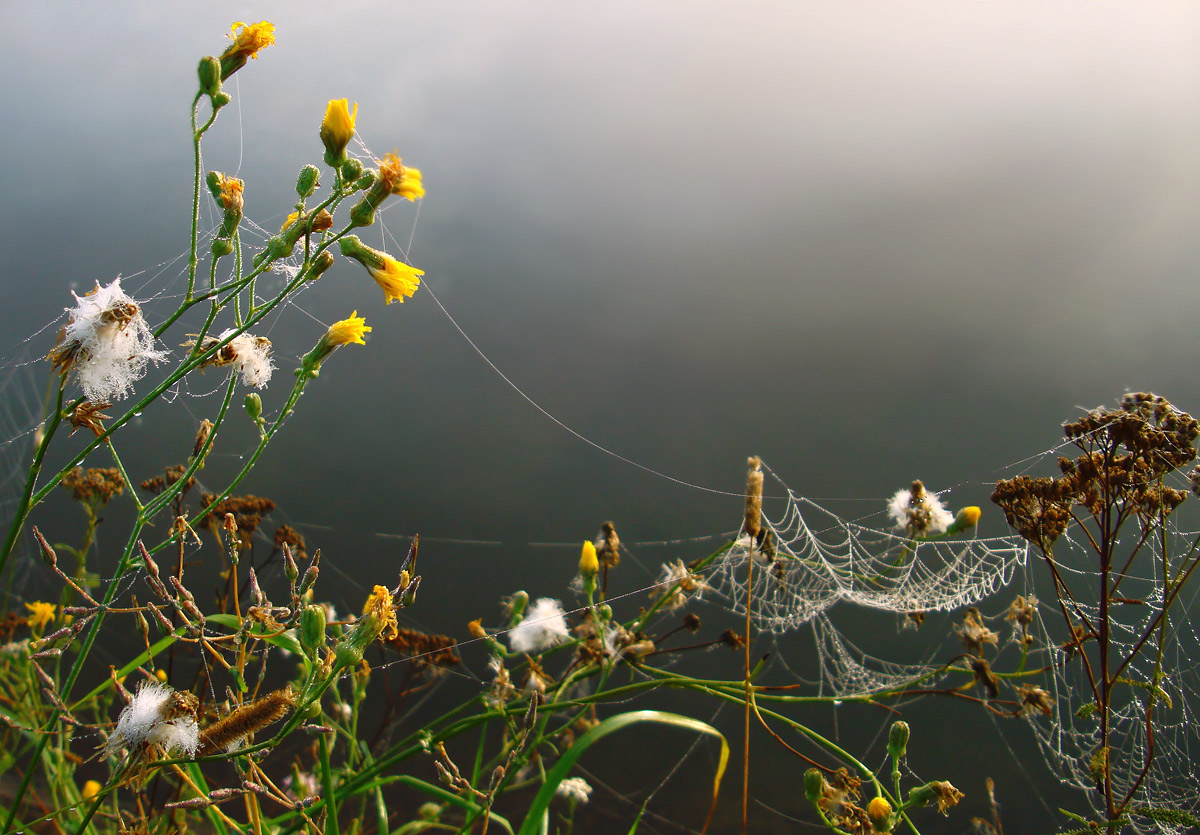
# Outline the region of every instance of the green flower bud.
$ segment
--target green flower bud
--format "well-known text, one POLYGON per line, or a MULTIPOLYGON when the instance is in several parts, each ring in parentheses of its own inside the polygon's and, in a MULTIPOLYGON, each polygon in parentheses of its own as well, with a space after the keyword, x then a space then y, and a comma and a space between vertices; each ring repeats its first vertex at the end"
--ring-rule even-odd
POLYGON ((231 240, 227 238, 214 238, 211 245, 211 249, 214 257, 219 259, 232 253, 234 248, 231 240))
POLYGON ((610 605, 606 604, 602 604, 596 607, 596 611, 601 621, 611 621, 613 612, 610 605))
POLYGON ((377 177, 376 172, 369 170, 363 173, 355 183, 355 188, 361 190, 370 188, 375 182, 377 177))
POLYGON ((218 110, 226 105, 231 101, 231 97, 229 94, 222 91, 217 93, 211 97, 211 100, 213 108, 218 110))
POLYGON ((216 171, 209 171, 206 177, 206 183, 214 198, 219 202, 221 198, 222 185, 225 179, 223 173, 216 171))
POLYGON ((889 733, 888 750, 890 756, 894 758, 903 758, 906 754, 906 747, 910 737, 910 727, 905 721, 897 721, 892 726, 889 733))
POLYGON ((354 226, 359 227, 369 226, 374 223, 376 207, 368 198, 368 196, 364 196, 351 210, 349 214, 350 219, 354 226))
POLYGON ((212 97, 221 92, 221 69, 219 60, 211 56, 206 56, 200 60, 198 67, 198 73, 200 92, 205 95, 212 97))
POLYGON ((307 272, 305 278, 306 281, 313 281, 317 279, 334 264, 334 257, 329 251, 324 251, 317 256, 307 272))
POLYGON ((305 198, 311 195, 319 184, 319 169, 315 166, 310 164, 304 166, 299 173, 296 185, 296 189, 297 193, 301 198, 305 198))
POLYGON ((262 403, 260 395, 256 393, 250 393, 246 395, 244 402, 245 410, 249 417, 256 422, 261 419, 262 411, 262 403))
POLYGON ((529 596, 525 591, 521 590, 514 593, 511 598, 511 607, 509 623, 510 628, 520 624, 529 601, 529 596))
POLYGON ((808 800, 815 803, 823 796, 825 790, 826 782, 822 772, 816 768, 811 768, 806 771, 804 780, 805 786, 805 794, 808 800))
POLYGON ((937 793, 935 783, 931 782, 922 786, 912 788, 909 792, 909 803, 914 806, 927 806, 936 799, 937 793))
POLYGON ((302 646, 311 657, 320 648, 325 645, 326 613, 324 607, 316 604, 311 604, 304 609, 301 615, 300 642, 302 646))
POLYGON ((349 158, 341 165, 341 174, 344 181, 348 183, 352 183, 359 179, 363 172, 363 166, 360 160, 349 158))

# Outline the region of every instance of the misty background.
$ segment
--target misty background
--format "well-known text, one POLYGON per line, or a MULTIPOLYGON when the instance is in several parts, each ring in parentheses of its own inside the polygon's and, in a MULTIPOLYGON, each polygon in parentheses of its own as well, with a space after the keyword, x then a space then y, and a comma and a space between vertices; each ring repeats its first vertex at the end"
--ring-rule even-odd
MULTIPOLYGON (((340 262, 269 327, 280 371, 263 397, 268 412, 285 394, 292 368, 330 323, 357 310, 374 329, 366 346, 351 346, 329 361, 245 487, 279 503, 271 522, 290 521, 326 553, 322 577, 352 610, 373 582, 388 582, 412 532, 422 535, 420 624, 464 638, 467 620, 499 621, 497 598, 518 588, 567 601, 579 545, 610 518, 635 555, 613 580, 626 591, 649 584, 666 558, 703 556, 706 546, 644 546, 737 529, 742 491, 746 455, 759 454, 793 489, 878 525, 886 496, 918 477, 954 506, 983 505, 983 533, 1006 532, 990 486, 1058 442, 1060 423, 1131 390, 1155 390, 1189 412, 1200 408, 1195 369, 1200 241, 1200 10, 1191 4, 951 3, 599 3, 6 3, 1 38, 0 299, 7 440, 31 429, 44 379, 55 328, 40 330, 86 289, 117 276, 137 299, 174 286, 186 272, 191 156, 187 117, 199 57, 222 51, 231 21, 273 20, 278 41, 226 84, 234 98, 206 139, 204 165, 246 179, 246 216, 273 233, 291 209, 298 168, 321 157, 317 128, 331 97, 358 102, 358 134, 376 156, 393 149, 425 174, 426 200, 389 208, 385 225, 427 275, 410 302, 384 308, 379 290, 356 264, 340 262), (426 290, 521 392, 594 443, 672 479, 601 453, 547 419, 484 362, 426 290)), ((1019 722, 1000 728, 957 703, 932 709, 977 724, 980 742, 951 743, 913 721, 922 777, 951 779, 969 795, 949 822, 923 815, 922 831, 966 832, 970 815, 984 814, 982 776, 993 775, 1016 831, 1043 826, 1056 806, 1084 802, 1054 785, 1019 722)), ((222 378, 212 374, 127 431, 127 465, 147 476, 183 458, 222 378)), ((804 767, 762 741, 762 801, 806 817, 798 788, 804 767)), ((208 463, 206 480, 234 473, 254 434, 244 420, 208 463)), ((865 741, 891 720, 882 710, 835 726, 831 708, 799 719, 865 741)), ((656 785, 683 749, 613 769, 656 785)), ((793 831, 783 815, 758 806, 755 831, 793 831)), ((658 811, 688 810, 686 781, 658 811)), ((604 818, 579 814, 580 831, 606 831, 604 818)), ((373 226, 364 241, 397 251, 373 226)), ((709 765, 697 764, 690 786, 706 784, 709 765)), ((216 217, 203 193, 202 229, 216 217)))

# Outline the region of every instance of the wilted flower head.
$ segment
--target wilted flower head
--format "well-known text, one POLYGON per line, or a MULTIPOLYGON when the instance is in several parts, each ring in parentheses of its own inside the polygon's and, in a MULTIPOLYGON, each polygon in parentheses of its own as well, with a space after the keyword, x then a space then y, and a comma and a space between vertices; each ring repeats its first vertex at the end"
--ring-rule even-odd
POLYGON ((140 306, 123 292, 117 278, 104 288, 97 284, 93 291, 83 297, 75 296, 77 305, 69 311, 69 318, 56 346, 47 357, 64 376, 74 371, 88 400, 99 403, 126 397, 134 382, 143 376, 150 362, 159 363, 167 357, 166 352, 153 349, 154 339, 149 327, 142 316, 140 306))
POLYGON ((937 496, 928 492, 921 481, 915 480, 909 488, 897 491, 888 504, 888 514, 893 521, 896 529, 911 537, 921 537, 938 535, 946 532, 955 520, 955 516, 948 511, 937 496))
POLYGON ((192 693, 174 691, 170 686, 156 682, 142 685, 132 700, 123 710, 104 748, 105 755, 111 755, 127 747, 137 756, 154 746, 169 756, 182 753, 189 757, 194 757, 200 740, 197 722, 198 701, 192 693))
POLYGON ((705 581, 692 573, 684 563, 681 558, 672 563, 662 564, 657 581, 657 596, 665 596, 664 608, 668 611, 674 611, 686 604, 689 597, 707 588, 705 581))
MULTIPOLYGON (((205 353, 220 342, 230 339, 215 354, 201 364, 201 368, 232 366, 238 371, 242 384, 262 389, 270 380, 274 367, 270 357, 271 345, 270 340, 265 337, 258 337, 243 333, 228 339, 236 330, 231 328, 226 330, 216 337, 206 337, 199 346, 198 350, 205 353)), ((195 346, 194 342, 187 344, 195 346)))
POLYGON ((420 170, 402 164, 400 158, 393 152, 385 154, 379 165, 379 182, 382 188, 386 188, 389 193, 397 195, 412 201, 422 197, 426 194, 422 182, 422 176, 420 170))
POLYGON ((540 598, 529 607, 523 620, 509 632, 508 639, 512 652, 537 653, 568 639, 569 635, 565 619, 565 613, 559 600, 547 598, 540 598))
POLYGON ((257 53, 275 42, 274 25, 266 20, 251 25, 239 21, 232 24, 230 36, 234 42, 220 55, 221 81, 225 80, 244 65, 248 59, 258 57, 257 53))

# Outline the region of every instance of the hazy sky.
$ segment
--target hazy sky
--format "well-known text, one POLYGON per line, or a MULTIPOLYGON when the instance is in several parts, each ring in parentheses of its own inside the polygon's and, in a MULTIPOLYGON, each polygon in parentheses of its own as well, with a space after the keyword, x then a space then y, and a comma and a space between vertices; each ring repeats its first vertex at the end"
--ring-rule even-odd
MULTIPOLYGON (((248 216, 270 232, 291 209, 296 170, 321 156, 316 130, 328 98, 357 100, 359 135, 376 156, 394 148, 425 173, 427 200, 386 213, 387 228, 426 272, 426 285, 476 343, 530 397, 598 444, 685 481, 737 492, 746 455, 757 452, 803 493, 867 500, 858 513, 917 476, 958 504, 986 504, 991 482, 1057 440, 1059 422, 1132 389, 1157 389, 1186 409, 1198 409, 1196 312, 1200 298, 1200 8, 1192 3, 1032 2, 167 3, 6 3, 0 41, 0 237, 0 305, 9 436, 32 426, 32 409, 10 392, 40 390, 43 368, 15 364, 48 351, 52 329, 21 344, 94 282, 122 274, 141 297, 177 291, 184 266, 191 167, 186 118, 199 56, 221 51, 231 21, 274 20, 278 42, 234 77, 233 98, 207 143, 204 165, 246 178, 248 216)), ((426 613, 446 630, 494 607, 495 590, 543 578, 532 594, 563 595, 572 557, 524 543, 580 540, 612 517, 630 542, 712 533, 738 526, 739 503, 669 482, 595 451, 541 416, 483 363, 426 292, 390 308, 361 270, 340 264, 270 327, 283 379, 328 323, 356 309, 375 327, 368 346, 335 357, 264 461, 258 483, 294 521, 328 526, 326 547, 371 567, 398 550, 378 532, 513 542, 501 552, 444 546, 424 566, 432 589, 471 571, 481 588, 457 589, 462 607, 426 613)), ((131 464, 148 472, 174 462, 211 406, 212 377, 135 430, 131 464)), ((252 439, 247 427, 211 460, 210 477, 234 467, 252 439)), ((282 385, 263 394, 268 410, 283 396, 282 385)), ((368 242, 395 247, 373 229, 368 242)))

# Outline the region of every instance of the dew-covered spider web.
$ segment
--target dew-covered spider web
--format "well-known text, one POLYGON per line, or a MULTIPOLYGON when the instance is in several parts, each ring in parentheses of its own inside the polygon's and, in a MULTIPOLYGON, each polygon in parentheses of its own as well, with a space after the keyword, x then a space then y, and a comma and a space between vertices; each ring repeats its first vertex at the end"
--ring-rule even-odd
MULTIPOLYGON (((1109 676, 1116 679, 1108 697, 1108 752, 1104 752, 1092 681, 1101 675, 1093 636, 1082 636, 1087 653, 1078 650, 1061 610, 1042 602, 1032 632, 1037 650, 1030 652, 1030 666, 1048 668, 1041 684, 1053 704, 1048 714, 1030 707, 1025 716, 1054 772, 1068 785, 1080 789, 1098 815, 1103 813, 1107 803, 1098 778, 1106 755, 1111 766, 1113 800, 1119 804, 1132 790, 1136 799, 1132 808, 1170 810, 1200 817, 1200 785, 1194 766, 1200 757, 1200 640, 1195 621, 1198 587, 1188 586, 1169 609, 1168 626, 1160 636, 1156 628, 1170 593, 1163 579, 1163 552, 1180 557, 1196 546, 1197 532, 1180 530, 1169 519, 1166 530, 1151 531, 1119 590, 1120 601, 1110 605, 1108 627, 1111 644, 1109 676)), ((1075 528, 1062 537, 1053 548, 1057 570, 1073 590, 1072 629, 1081 634, 1081 621, 1099 624, 1102 620, 1097 592, 1090 599, 1083 594, 1097 588, 1096 558, 1085 533, 1075 528)), ((1134 816, 1129 824, 1135 831, 1179 833, 1193 829, 1183 822, 1134 816)), ((1044 599, 1053 600, 1052 585, 1044 572, 1036 572, 1044 599)))
POLYGON ((714 566, 705 595, 720 599, 736 614, 746 614, 747 578, 750 574, 751 621, 762 631, 777 633, 788 632, 820 616, 840 601, 896 614, 951 610, 980 601, 1011 581, 1017 568, 1025 562, 1026 545, 1018 536, 975 538, 971 529, 962 535, 922 539, 844 519, 792 490, 768 469, 784 498, 782 511, 776 519, 764 518, 765 537, 740 536, 714 566))

